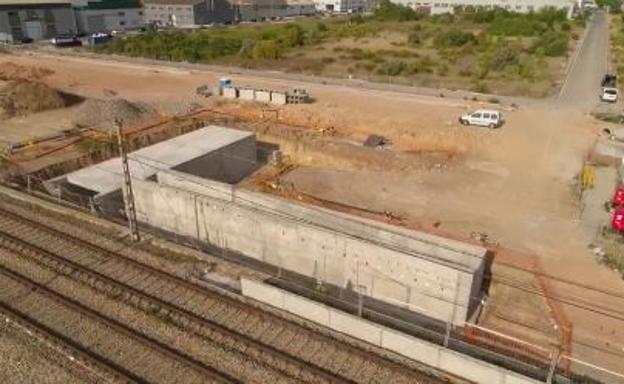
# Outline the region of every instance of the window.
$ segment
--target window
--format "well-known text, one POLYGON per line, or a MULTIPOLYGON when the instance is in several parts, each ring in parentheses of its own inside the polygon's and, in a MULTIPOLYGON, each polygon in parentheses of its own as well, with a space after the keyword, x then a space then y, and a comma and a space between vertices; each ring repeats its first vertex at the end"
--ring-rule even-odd
POLYGON ((521 10, 522 8, 522 6, 520 5, 516 5, 515 9, 517 10, 521 10))
POLYGON ((484 113, 483 116, 484 119, 490 119, 490 114, 488 113, 484 113))
POLYGON ((119 22, 120 27, 121 26, 124 26, 126 24, 125 21, 124 22, 123 20, 119 22))
POLYGON ((143 16, 143 11, 139 11, 138 14, 139 16, 143 16))
POLYGON ((481 118, 481 113, 473 113, 471 116, 471 117, 476 118, 481 118))
POLYGON ((118 16, 122 16, 121 17, 125 16, 125 12, 118 12, 118 16))

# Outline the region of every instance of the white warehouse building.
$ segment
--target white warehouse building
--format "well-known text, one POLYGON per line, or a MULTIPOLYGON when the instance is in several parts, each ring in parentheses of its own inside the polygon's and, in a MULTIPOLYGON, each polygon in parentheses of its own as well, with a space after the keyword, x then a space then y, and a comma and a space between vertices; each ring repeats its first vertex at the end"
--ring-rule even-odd
POLYGON ((367 11, 371 6, 372 2, 368 0, 313 0, 317 11, 321 12, 336 13, 354 13, 367 11))
POLYGON ((452 13, 455 7, 476 7, 488 9, 499 8, 515 12, 521 12, 523 13, 535 11, 539 11, 540 9, 549 7, 567 10, 568 16, 571 16, 577 4, 577 0, 392 0, 392 2, 416 9, 429 11, 432 14, 452 13))

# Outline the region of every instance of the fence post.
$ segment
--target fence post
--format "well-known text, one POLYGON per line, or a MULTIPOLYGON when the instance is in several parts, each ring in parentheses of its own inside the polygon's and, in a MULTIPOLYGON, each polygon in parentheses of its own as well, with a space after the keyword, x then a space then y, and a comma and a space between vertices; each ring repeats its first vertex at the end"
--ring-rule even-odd
POLYGON ((28 194, 32 194, 31 181, 31 176, 29 175, 27 175, 27 190, 28 194))
POLYGON ((446 330, 443 344, 445 348, 447 348, 449 344, 450 336, 452 327, 452 323, 450 318, 446 323, 446 330))
POLYGON ((546 382, 546 384, 552 384, 554 376, 556 372, 556 369, 561 359, 562 355, 561 351, 557 350, 553 353, 553 354, 546 382))

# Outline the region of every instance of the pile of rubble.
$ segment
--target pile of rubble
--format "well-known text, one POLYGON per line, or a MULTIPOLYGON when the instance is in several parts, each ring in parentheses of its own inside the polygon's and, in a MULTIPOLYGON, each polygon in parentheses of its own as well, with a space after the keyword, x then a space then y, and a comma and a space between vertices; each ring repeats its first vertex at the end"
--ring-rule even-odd
POLYGON ((154 117, 158 114, 155 109, 145 104, 139 103, 134 103, 121 98, 105 99, 90 99, 85 101, 78 109, 75 117, 73 121, 75 126, 82 128, 91 128, 103 130, 107 130, 115 128, 115 121, 120 120, 125 126, 129 126, 140 123, 140 122, 154 117))

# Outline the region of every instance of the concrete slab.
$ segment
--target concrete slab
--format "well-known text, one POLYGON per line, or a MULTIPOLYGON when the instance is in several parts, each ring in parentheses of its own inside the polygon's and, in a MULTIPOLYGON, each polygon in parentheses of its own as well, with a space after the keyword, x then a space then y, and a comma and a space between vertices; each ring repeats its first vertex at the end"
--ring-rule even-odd
MULTIPOLYGON (((210 126, 140 149, 129 154, 129 162, 130 172, 133 179, 144 180, 154 175, 160 170, 170 169, 234 143, 254 136, 253 133, 227 128, 215 126, 210 126)), ((121 188, 122 182, 122 168, 120 158, 114 158, 97 164, 65 175, 67 182, 101 194, 105 194, 121 188)))

